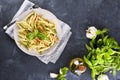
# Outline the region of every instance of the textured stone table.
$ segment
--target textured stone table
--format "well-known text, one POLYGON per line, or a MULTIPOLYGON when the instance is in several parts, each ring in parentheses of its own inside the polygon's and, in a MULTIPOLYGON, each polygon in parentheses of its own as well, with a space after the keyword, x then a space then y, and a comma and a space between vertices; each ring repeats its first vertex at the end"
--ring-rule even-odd
MULTIPOLYGON (((67 45, 58 61, 54 64, 50 63, 46 65, 40 61, 35 57, 33 57, 23 53, 16 45, 12 39, 4 33, 3 26, 7 24, 12 18, 19 8, 23 1, 24 0, 0 0, 0 80, 54 80, 49 77, 49 72, 58 72, 59 68, 64 66, 68 66, 71 59, 77 57, 83 57, 83 55, 88 54, 86 50, 85 45, 88 41, 88 40, 85 36, 85 31, 87 27, 93 25, 99 28, 107 27, 110 31, 110 35, 114 37, 119 43, 120 45, 120 0, 30 0, 33 2, 37 4, 42 8, 46 9, 54 13, 57 17, 70 25, 73 33, 67 45)), ((73 73, 68 73, 67 78, 67 80, 91 80, 90 73, 91 73, 89 69, 87 69, 87 70, 83 75, 78 77, 72 74, 73 73)), ((117 75, 117 80, 120 80, 120 72, 118 72, 117 75)), ((111 74, 108 74, 110 78, 110 80, 114 80, 114 79, 111 74)))

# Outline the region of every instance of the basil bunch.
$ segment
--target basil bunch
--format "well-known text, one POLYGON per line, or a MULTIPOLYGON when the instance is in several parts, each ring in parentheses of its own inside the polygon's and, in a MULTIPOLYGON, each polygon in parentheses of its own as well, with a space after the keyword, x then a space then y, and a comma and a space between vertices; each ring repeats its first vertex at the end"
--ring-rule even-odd
POLYGON ((120 47, 115 39, 111 37, 108 34, 108 30, 106 29, 102 29, 104 30, 97 30, 96 32, 96 36, 92 38, 92 39, 86 47, 88 51, 88 53, 85 57, 84 55, 84 60, 87 64, 90 69, 92 70, 92 74, 91 75, 93 79, 94 80, 95 80, 96 75, 101 75, 99 74, 105 73, 110 70, 112 70, 112 72, 114 76, 116 75, 116 71, 119 70, 120 70, 120 47))

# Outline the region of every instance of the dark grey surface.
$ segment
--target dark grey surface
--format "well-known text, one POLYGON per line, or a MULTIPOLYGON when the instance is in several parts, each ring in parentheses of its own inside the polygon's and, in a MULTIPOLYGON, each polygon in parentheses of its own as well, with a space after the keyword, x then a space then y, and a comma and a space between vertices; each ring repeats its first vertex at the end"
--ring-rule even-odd
MULTIPOLYGON (((120 0, 30 0, 33 2, 37 4, 42 8, 46 9, 52 12, 61 20, 62 20, 70 25, 73 33, 67 45, 58 61, 54 64, 51 63, 47 64, 47 65, 41 62, 36 58, 25 54, 20 50, 18 48, 12 39, 11 39, 4 33, 3 26, 7 24, 12 18, 19 8, 23 1, 24 0, 0 0, 0 80, 54 80, 49 77, 49 72, 58 72, 59 68, 64 66, 68 66, 71 59, 77 57, 83 57, 87 52, 85 46, 85 45, 88 41, 88 40, 85 36, 85 30, 87 29, 88 25, 93 25, 99 28, 107 27, 110 31, 110 35, 114 37, 118 42, 120 45, 120 0)), ((87 69, 87 70, 82 76, 78 77, 69 73, 67 76, 67 80, 91 80, 90 73, 91 73, 89 69, 87 69)), ((118 72, 117 76, 117 80, 120 80, 120 72, 118 72)), ((110 80, 116 80, 110 75, 112 74, 109 74, 110 80)))

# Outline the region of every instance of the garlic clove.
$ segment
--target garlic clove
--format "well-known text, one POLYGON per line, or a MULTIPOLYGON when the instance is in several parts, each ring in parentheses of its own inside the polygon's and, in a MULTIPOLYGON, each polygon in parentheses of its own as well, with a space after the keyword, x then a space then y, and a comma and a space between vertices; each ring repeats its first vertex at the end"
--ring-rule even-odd
POLYGON ((50 73, 50 77, 53 78, 57 78, 58 74, 54 73, 50 73))

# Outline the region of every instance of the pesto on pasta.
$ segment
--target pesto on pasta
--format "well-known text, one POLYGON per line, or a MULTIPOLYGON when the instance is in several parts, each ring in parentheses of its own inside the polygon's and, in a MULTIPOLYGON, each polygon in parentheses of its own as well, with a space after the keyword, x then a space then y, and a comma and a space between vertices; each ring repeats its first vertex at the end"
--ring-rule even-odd
POLYGON ((42 17, 42 15, 36 13, 36 12, 32 12, 22 21, 20 21, 16 22, 16 23, 19 28, 18 33, 19 31, 18 37, 19 35, 19 43, 25 47, 29 50, 32 49, 36 50, 40 53, 48 49, 57 42, 58 42, 57 32, 55 26, 56 25, 52 22, 51 22, 48 20, 42 17))

